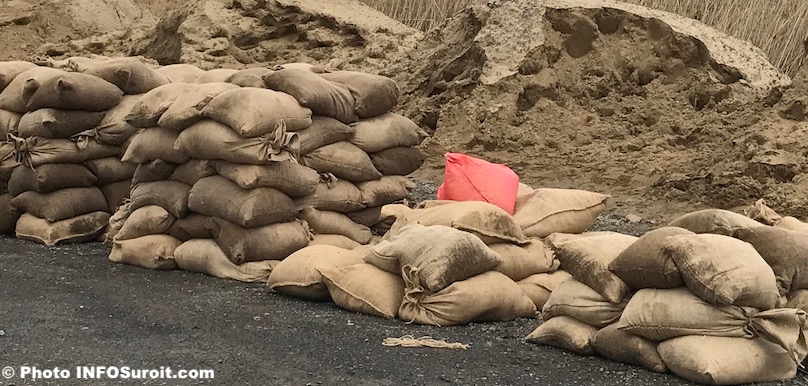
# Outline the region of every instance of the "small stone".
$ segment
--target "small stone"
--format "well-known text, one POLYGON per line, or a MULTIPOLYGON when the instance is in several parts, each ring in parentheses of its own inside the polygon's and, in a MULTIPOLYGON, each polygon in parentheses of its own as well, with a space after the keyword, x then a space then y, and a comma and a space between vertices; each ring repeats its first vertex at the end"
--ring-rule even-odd
POLYGON ((5 334, 4 330, 0 330, 0 336, 4 336, 5 334))
POLYGON ((638 223, 642 221, 642 218, 639 216, 632 214, 630 214, 626 216, 626 218, 629 222, 634 224, 638 223))

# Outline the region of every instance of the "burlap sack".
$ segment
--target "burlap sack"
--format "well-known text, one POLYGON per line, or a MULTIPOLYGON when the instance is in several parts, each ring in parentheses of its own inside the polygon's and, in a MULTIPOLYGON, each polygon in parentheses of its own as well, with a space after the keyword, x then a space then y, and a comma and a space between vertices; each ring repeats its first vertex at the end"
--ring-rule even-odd
POLYGON ((633 296, 624 310, 620 320, 622 330, 632 334, 656 341, 661 341, 685 335, 701 335, 750 338, 760 336, 783 347, 792 355, 793 360, 799 362, 808 352, 805 333, 807 313, 801 310, 783 308, 759 312, 752 307, 728 306, 713 306, 693 294, 685 288, 677 289, 642 289, 633 296))
POLYGON ((388 272, 396 274, 407 266, 412 274, 412 286, 420 287, 433 293, 440 291, 455 282, 464 280, 491 270, 501 258, 473 234, 442 226, 424 226, 417 224, 411 224, 401 229, 397 235, 374 246, 364 255, 364 260, 388 272))
POLYGON ((296 207, 300 209, 307 206, 311 206, 319 210, 333 211, 343 213, 364 209, 366 206, 363 202, 362 196, 359 190, 353 183, 343 180, 339 180, 334 182, 320 182, 317 186, 314 193, 307 196, 295 198, 294 201, 296 207))
POLYGON ((296 99, 299 104, 308 108, 313 114, 332 117, 344 123, 349 124, 360 120, 355 111, 355 101, 349 89, 344 85, 326 80, 311 71, 296 69, 282 69, 266 75, 263 78, 267 88, 290 95, 296 99))
POLYGON ((185 163, 178 165, 168 179, 172 181, 182 182, 190 186, 192 186, 201 179, 210 176, 216 175, 215 165, 216 161, 196 159, 192 159, 185 163))
POLYGON ((762 198, 754 203, 752 207, 747 210, 746 216, 767 225, 771 225, 781 229, 791 230, 804 233, 808 233, 808 224, 796 218, 789 216, 782 216, 777 213, 766 205, 762 198))
POLYGON ((124 154, 121 160, 125 162, 140 164, 156 160, 161 160, 172 163, 181 164, 189 161, 192 155, 185 152, 181 149, 175 149, 175 142, 179 140, 180 133, 172 130, 158 127, 145 129, 138 132, 124 154))
POLYGON ((225 220, 213 217, 208 224, 216 242, 233 263, 240 264, 253 261, 274 260, 282 260, 293 253, 308 246, 311 236, 306 224, 300 221, 293 221, 252 228, 245 228, 225 220))
POLYGON ((185 218, 189 213, 189 195, 192 190, 190 185, 175 181, 154 181, 156 182, 141 183, 131 189, 131 210, 135 210, 150 205, 156 205, 163 208, 176 218, 185 218))
POLYGON ((183 130, 202 119, 201 111, 213 98, 227 91, 238 88, 237 86, 229 83, 209 83, 198 85, 177 97, 160 117, 157 124, 161 127, 179 131, 183 130))
POLYGON ((321 74, 329 71, 324 66, 314 65, 309 63, 301 62, 297 62, 293 63, 287 63, 275 66, 270 69, 277 71, 284 69, 293 69, 304 70, 319 74, 321 74))
POLYGON ((17 196, 27 191, 32 191, 40 193, 48 193, 67 188, 76 188, 93 186, 97 180, 96 176, 85 167, 79 164, 45 164, 35 168, 23 167, 19 167, 14 169, 8 182, 8 192, 14 196, 17 196))
POLYGON ((133 186, 140 184, 140 183, 167 180, 175 170, 176 164, 157 159, 149 162, 138 164, 132 179, 133 186))
POLYGON ((535 344, 551 346, 556 347, 582 355, 593 355, 594 351, 592 346, 591 341, 598 331, 598 329, 569 317, 564 316, 560 316, 545 321, 541 324, 525 338, 527 342, 535 344))
POLYGON ((359 148, 368 153, 372 153, 379 152, 386 149, 397 147, 408 147, 420 145, 423 140, 428 137, 427 133, 411 120, 399 114, 391 113, 387 113, 380 116, 360 121, 353 125, 355 132, 350 141, 359 148))
POLYGON ((251 88, 237 88, 220 94, 213 98, 201 111, 203 117, 215 120, 228 126, 242 137, 257 137, 267 135, 280 131, 296 131, 310 126, 312 111, 302 106, 290 95, 280 92, 265 89, 251 88))
POLYGON ((106 112, 102 119, 97 126, 92 127, 73 136, 72 138, 81 144, 88 141, 97 141, 108 145, 119 146, 123 145, 132 136, 139 130, 125 121, 126 117, 132 109, 140 100, 141 95, 128 95, 123 97, 119 104, 106 112))
POLYGON ((16 223, 16 238, 32 241, 49 246, 60 244, 89 242, 95 240, 103 233, 109 222, 110 214, 105 212, 94 212, 55 222, 50 222, 27 213, 23 214, 16 223))
POLYGON ((6 110, 22 114, 28 112, 27 105, 31 98, 37 90, 43 84, 48 80, 59 76, 66 73, 63 71, 47 67, 43 67, 35 66, 20 73, 10 81, 0 94, 0 109, 6 110))
POLYGON ((385 175, 407 175, 413 173, 421 167, 426 159, 426 154, 417 147, 394 147, 369 154, 371 161, 378 171, 385 175))
POLYGON ((711 304, 747 306, 765 310, 774 308, 780 295, 775 275, 772 269, 751 244, 727 236, 711 234, 673 236, 667 239, 663 246, 663 251, 671 256, 679 270, 686 285, 695 294, 711 304))
POLYGON ((479 201, 465 201, 461 202, 449 201, 425 201, 420 204, 418 209, 399 215, 395 223, 385 237, 395 236, 403 226, 414 223, 427 226, 436 225, 444 225, 475 234, 484 242, 489 245, 500 243, 512 243, 524 246, 530 242, 509 214, 504 210, 490 203, 479 201))
POLYGON ((346 141, 342 141, 322 147, 310 152, 302 157, 301 163, 321 173, 331 173, 337 177, 343 179, 353 182, 361 182, 381 179, 382 174, 376 170, 367 154, 357 147, 346 141))
POLYGON ((258 67, 259 68, 251 68, 239 71, 230 76, 226 80, 226 82, 232 84, 242 87, 267 88, 262 77, 273 72, 271 69, 258 67))
POLYGON ((328 234, 315 234, 309 244, 309 246, 320 245, 326 245, 333 246, 349 250, 352 250, 360 246, 361 244, 347 237, 342 235, 328 234))
POLYGON ((665 364, 657 351, 657 343, 625 332, 619 329, 619 322, 605 327, 600 330, 591 338, 590 343, 595 352, 605 357, 618 362, 641 366, 645 367, 655 372, 664 373, 668 370, 665 364))
POLYGON ((174 83, 158 87, 144 94, 132 108, 130 112, 125 116, 124 120, 131 125, 137 128, 151 128, 157 126, 162 115, 180 96, 193 92, 197 86, 192 84, 180 83, 174 83))
POLYGON ((197 78, 205 73, 205 70, 200 69, 200 68, 190 64, 171 64, 156 69, 155 71, 169 79, 170 83, 195 83, 197 78))
POLYGON ((112 83, 127 95, 132 95, 145 93, 158 87, 171 83, 167 77, 152 69, 136 58, 126 57, 122 58, 116 58, 107 60, 90 67, 83 72, 86 74, 93 75, 112 83))
POLYGON ((568 316, 597 328, 605 327, 618 321, 627 303, 627 298, 619 303, 613 303, 599 294, 593 289, 574 279, 568 279, 559 285, 552 293, 541 311, 542 319, 549 320, 558 316, 568 316))
POLYGON ((300 141, 300 154, 305 155, 319 148, 332 144, 349 140, 353 135, 355 131, 352 127, 345 124, 333 118, 324 116, 313 116, 311 126, 307 128, 297 131, 300 141))
POLYGON ((174 148, 194 158, 226 161, 243 164, 266 164, 278 161, 288 161, 294 159, 299 147, 297 135, 293 133, 287 133, 282 130, 278 130, 274 133, 252 138, 244 138, 224 124, 209 119, 205 119, 190 126, 181 133, 174 144, 174 148))
POLYGON ((284 294, 300 298, 312 300, 327 301, 331 299, 329 292, 318 269, 336 268, 345 266, 349 266, 362 263, 361 256, 356 252, 332 246, 310 246, 299 250, 286 258, 274 268, 267 282, 268 287, 273 290, 284 294))
POLYGON ((772 269, 775 275, 780 296, 793 290, 808 289, 808 234, 769 226, 734 230, 732 236, 753 245, 756 250, 772 269))
POLYGON ((320 211, 311 207, 307 207, 300 210, 299 217, 307 222, 312 231, 316 234, 335 234, 345 236, 361 244, 368 244, 373 236, 369 227, 355 223, 349 218, 341 213, 328 211, 320 211))
POLYGON ((113 242, 112 250, 109 256, 110 261, 138 266, 145 268, 157 270, 171 270, 177 267, 173 257, 174 252, 177 247, 182 244, 179 240, 167 235, 149 235, 134 239, 113 242))
POLYGON ((44 164, 61 163, 74 163, 79 164, 94 159, 118 155, 120 150, 116 147, 102 144, 93 141, 80 148, 75 141, 60 139, 50 139, 43 137, 32 137, 23 139, 18 137, 13 137, 14 154, 16 161, 23 165, 31 167, 36 167, 44 164))
POLYGON ((541 310, 548 300, 554 290, 562 283, 573 276, 561 269, 551 273, 546 273, 533 275, 517 282, 524 294, 530 298, 534 303, 539 311, 541 310))
POLYGON ((321 267, 317 269, 322 276, 322 280, 328 289, 330 296, 339 307, 347 310, 389 319, 393 319, 397 316, 404 297, 404 282, 401 276, 386 272, 370 264, 364 263, 354 264, 354 265, 330 268, 321 267))
POLYGON ((517 199, 513 218, 522 229, 527 236, 544 238, 553 233, 581 233, 588 229, 605 208, 606 201, 611 196, 593 192, 571 189, 560 189, 540 188, 529 194, 517 199))
POLYGON ((524 246, 520 246, 509 243, 499 243, 490 245, 489 248, 499 255, 499 259, 497 264, 493 269, 504 274, 515 281, 519 281, 533 275, 555 271, 559 268, 560 263, 555 257, 553 250, 548 247, 539 239, 532 239, 530 244, 524 246))
POLYGON ((44 108, 50 108, 66 110, 105 111, 110 109, 120 103, 123 95, 122 91, 112 84, 98 77, 81 73, 63 73, 56 77, 46 79, 31 97, 26 107, 28 112, 44 108))
POLYGON ((295 162, 274 162, 264 165, 253 165, 237 164, 224 161, 214 163, 215 171, 220 175, 235 183, 244 189, 263 187, 274 188, 292 197, 302 197, 314 193, 320 180, 319 174, 314 170, 295 162))
POLYGON ((5 139, 8 133, 17 134, 17 129, 22 116, 21 114, 8 111, 0 109, 0 139, 5 139))
POLYGON ((130 202, 125 202, 120 206, 119 206, 109 219, 109 223, 107 228, 104 234, 104 238, 103 242, 107 245, 111 245, 115 237, 120 230, 123 226, 131 213, 130 206, 130 202))
POLYGON ((671 372, 685 379, 708 385, 733 385, 794 379, 798 364, 789 359, 788 353, 781 348, 760 338, 753 339, 703 336, 686 336, 673 339, 660 343, 657 349, 660 356, 671 372))
POLYGON ((283 193, 273 188, 258 188, 247 190, 241 188, 234 183, 220 176, 212 176, 201 179, 194 185, 190 192, 189 205, 194 212, 214 217, 222 218, 242 226, 250 228, 291 221, 295 218, 296 211, 293 201, 283 193))
POLYGON ((348 87, 355 101, 355 112, 361 118, 369 118, 381 115, 388 112, 394 108, 398 102, 399 90, 395 81, 387 77, 373 74, 353 71, 336 71, 319 74, 325 79, 334 82, 342 84, 348 87))
POLYGON ((590 287, 612 302, 619 303, 629 290, 628 286, 608 269, 613 260, 629 246, 636 241, 637 237, 611 232, 593 232, 580 235, 557 233, 551 235, 546 239, 550 246, 554 249, 562 267, 578 280, 590 287))
POLYGON ((2 92, 17 76, 30 69, 37 67, 37 65, 28 61, 4 61, 0 63, 0 92, 2 92))
POLYGON ((201 273, 215 277, 253 283, 266 283, 272 269, 270 261, 251 262, 239 265, 233 264, 215 242, 209 239, 197 239, 184 242, 174 252, 174 259, 179 269, 191 272, 201 273))
POLYGON ((381 206, 374 206, 356 211, 345 213, 346 216, 351 219, 355 223, 363 225, 367 227, 372 227, 382 221, 381 216, 381 206))
POLYGON ((491 322, 508 321, 519 318, 535 318, 536 308, 532 301, 524 295, 517 284, 500 273, 491 271, 463 280, 456 282, 436 293, 431 294, 418 284, 418 272, 408 265, 401 270, 406 286, 404 300, 399 310, 399 318, 412 323, 442 326, 461 325, 473 322, 491 322))
POLYGON ((664 253, 662 247, 664 243, 670 236, 683 235, 693 235, 694 233, 685 229, 676 227, 662 227, 645 234, 616 257, 609 265, 609 269, 633 289, 650 288, 677 288, 685 285, 678 268, 670 256, 664 253))
POLYGON ((0 234, 5 234, 14 231, 17 221, 21 214, 19 210, 11 204, 12 199, 13 197, 9 194, 0 194, 0 234))
POLYGON ((187 241, 193 239, 208 239, 213 238, 213 234, 208 226, 210 222, 211 217, 195 213, 190 213, 187 217, 175 220, 167 233, 181 241, 187 241))
POLYGON ((24 192, 12 199, 12 204, 20 210, 51 222, 55 222, 98 211, 108 211, 107 201, 100 190, 96 187, 83 187, 81 188, 68 188, 45 194, 31 191, 24 192))
POLYGON ((729 236, 735 230, 739 229, 763 226, 764 224, 737 213, 721 209, 707 209, 690 213, 682 216, 669 223, 668 226, 684 228, 698 234, 709 233, 729 236))
POLYGON ((385 176, 377 180, 373 181, 361 182, 356 184, 362 194, 363 199, 366 205, 370 207, 375 207, 393 203, 404 199, 410 197, 412 190, 415 186, 415 183, 406 177, 400 176, 385 176))
POLYGON ((95 176, 97 180, 96 184, 100 186, 107 185, 115 182, 127 180, 131 181, 134 175, 137 165, 132 163, 122 162, 118 157, 106 157, 85 162, 84 166, 95 176))
POLYGON ((73 111, 45 108, 23 114, 17 127, 17 135, 23 138, 38 136, 49 138, 62 139, 68 139, 77 134, 95 127, 101 122, 105 114, 104 112, 73 111))
POLYGON ((131 191, 131 180, 123 180, 104 185, 99 187, 107 202, 108 209, 108 213, 114 213, 119 206, 123 204, 125 200, 129 199, 131 191))
POLYGON ((205 71, 196 78, 193 83, 200 84, 215 83, 219 83, 226 82, 227 79, 233 75, 239 72, 239 70, 233 69, 222 68, 220 69, 214 69, 205 71))
POLYGON ((15 168, 21 164, 17 161, 15 144, 10 142, 0 142, 0 182, 8 182, 15 168))
POLYGON ((784 308, 790 308, 799 309, 808 312, 808 290, 803 289, 790 292, 787 295, 787 302, 784 308))
POLYGON ((114 240, 127 240, 154 234, 166 234, 176 219, 163 208, 156 205, 147 205, 132 211, 126 221, 117 233, 114 240))

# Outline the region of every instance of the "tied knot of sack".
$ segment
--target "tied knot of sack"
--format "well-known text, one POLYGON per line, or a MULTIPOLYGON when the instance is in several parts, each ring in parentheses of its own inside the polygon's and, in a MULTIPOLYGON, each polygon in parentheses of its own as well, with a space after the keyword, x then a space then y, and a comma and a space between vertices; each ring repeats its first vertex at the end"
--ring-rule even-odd
POLYGON ((808 354, 808 341, 806 338, 805 332, 808 327, 808 313, 799 309, 774 309, 755 313, 748 313, 747 319, 747 323, 744 327, 744 331, 751 337, 760 337, 780 346, 787 351, 796 363, 800 363, 808 354))
MULTIPOLYGON (((263 160, 270 161, 289 161, 298 162, 299 158, 300 141, 297 133, 293 132, 287 132, 285 122, 281 121, 278 125, 277 129, 269 133, 256 137, 260 144, 259 152, 263 160)), ((253 146, 249 143, 240 144, 240 142, 229 141, 225 141, 234 151, 253 146)))
POLYGON ((13 144, 14 148, 14 152, 13 152, 16 162, 20 164, 28 167, 33 169, 33 163, 32 158, 30 152, 31 145, 27 139, 15 136, 11 133, 7 133, 7 141, 13 144))

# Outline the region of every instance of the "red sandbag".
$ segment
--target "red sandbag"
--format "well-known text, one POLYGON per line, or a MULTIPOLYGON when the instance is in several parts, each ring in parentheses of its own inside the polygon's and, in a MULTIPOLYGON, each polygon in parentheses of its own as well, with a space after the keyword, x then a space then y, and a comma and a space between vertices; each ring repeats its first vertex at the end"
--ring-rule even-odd
POLYGON ((446 162, 444 183, 440 186, 437 192, 437 200, 467 201, 484 201, 495 205, 505 210, 513 216, 516 198, 519 185, 519 177, 515 172, 505 165, 492 163, 463 154, 457 153, 447 153, 445 156, 446 162))

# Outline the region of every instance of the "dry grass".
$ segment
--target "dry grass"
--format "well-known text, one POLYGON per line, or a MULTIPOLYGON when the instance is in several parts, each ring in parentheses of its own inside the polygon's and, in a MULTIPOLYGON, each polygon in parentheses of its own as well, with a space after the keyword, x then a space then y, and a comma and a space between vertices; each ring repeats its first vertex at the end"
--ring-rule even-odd
MULTIPOLYGON (((790 75, 795 74, 798 68, 808 61, 808 0, 625 0, 629 2, 663 10, 699 20, 733 36, 750 41, 767 53, 772 63, 790 75)), ((362 0, 363 2, 408 25, 423 30, 427 30, 446 18, 450 17, 470 3, 470 0, 362 0)))

